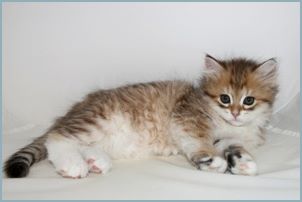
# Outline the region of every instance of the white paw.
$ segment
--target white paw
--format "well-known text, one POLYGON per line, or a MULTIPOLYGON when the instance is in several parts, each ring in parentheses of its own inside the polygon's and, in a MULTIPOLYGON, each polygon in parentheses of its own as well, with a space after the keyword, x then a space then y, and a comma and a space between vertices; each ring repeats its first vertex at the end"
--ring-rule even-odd
POLYGON ((82 156, 78 151, 75 144, 66 140, 60 139, 60 142, 56 139, 51 140, 51 139, 46 142, 46 145, 48 153, 48 158, 53 164, 57 172, 63 176, 63 177, 72 178, 82 178, 87 176, 88 172, 88 166, 87 164, 82 157, 82 156))
POLYGON ((96 173, 100 173, 104 174, 108 172, 111 169, 112 165, 110 157, 104 152, 97 148, 89 147, 87 147, 81 151, 88 165, 90 173, 91 172, 96 173))
POLYGON ((256 175, 257 173, 257 166, 255 162, 251 156, 247 153, 230 152, 226 152, 225 154, 226 158, 228 161, 228 169, 232 174, 245 175, 256 175))
POLYGON ((89 171, 95 173, 101 173, 105 174, 106 173, 110 170, 112 166, 111 161, 103 158, 93 159, 95 158, 89 158, 88 160, 87 158, 88 168, 89 166, 89 171))
POLYGON ((206 171, 223 173, 225 172, 227 168, 227 164, 226 160, 222 158, 219 156, 202 156, 193 158, 195 160, 193 160, 196 166, 201 170, 206 171))
POLYGON ((88 166, 87 164, 80 155, 79 153, 78 155, 74 155, 66 156, 68 155, 63 155, 61 159, 53 160, 52 161, 55 167, 57 172, 64 177, 71 178, 82 178, 87 176, 88 174, 88 166))
POLYGON ((222 158, 218 156, 215 156, 211 158, 208 157, 206 161, 206 159, 200 159, 205 162, 201 162, 199 165, 200 170, 215 172, 224 173, 226 171, 227 167, 227 162, 222 158))

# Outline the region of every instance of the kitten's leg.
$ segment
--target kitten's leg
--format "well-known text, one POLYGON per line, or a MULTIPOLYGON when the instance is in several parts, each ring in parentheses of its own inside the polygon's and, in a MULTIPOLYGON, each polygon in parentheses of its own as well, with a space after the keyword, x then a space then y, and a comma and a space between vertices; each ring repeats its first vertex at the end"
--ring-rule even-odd
POLYGON ((231 145, 233 146, 229 146, 224 152, 224 155, 227 160, 228 164, 228 169, 232 174, 245 175, 256 175, 257 173, 257 166, 253 158, 243 147, 239 146, 231 145))
POLYGON ((90 172, 97 173, 102 173, 104 174, 108 172, 112 166, 111 160, 109 156, 98 147, 96 146, 85 146, 81 147, 81 152, 84 158, 88 165, 89 169, 90 172))
POLYGON ((55 168, 58 173, 64 177, 71 178, 82 178, 87 176, 88 172, 88 166, 86 162, 84 160, 80 152, 79 151, 78 144, 71 139, 66 138, 63 136, 59 134, 49 134, 49 136, 45 144, 47 149, 48 155, 48 159, 51 161, 55 168))
POLYGON ((218 155, 217 154, 216 152, 212 150, 212 148, 201 147, 199 151, 197 152, 192 153, 191 156, 190 160, 194 166, 201 170, 205 171, 216 172, 224 173, 226 171, 227 167, 227 163, 225 159, 218 155))
POLYGON ((227 163, 225 159, 220 156, 219 156, 214 147, 211 140, 208 138, 195 137, 180 129, 173 135, 175 141, 178 147, 186 156, 191 163, 197 168, 201 170, 208 171, 224 173, 225 172, 227 167, 227 163))

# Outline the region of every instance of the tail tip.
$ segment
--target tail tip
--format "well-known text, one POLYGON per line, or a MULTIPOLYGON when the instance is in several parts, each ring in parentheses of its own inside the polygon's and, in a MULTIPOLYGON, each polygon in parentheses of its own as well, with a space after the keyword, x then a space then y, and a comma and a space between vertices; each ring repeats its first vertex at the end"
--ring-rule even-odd
POLYGON ((21 178, 27 176, 27 175, 29 172, 29 165, 24 162, 20 162, 10 163, 8 162, 5 167, 5 172, 7 176, 7 177, 12 178, 21 178))

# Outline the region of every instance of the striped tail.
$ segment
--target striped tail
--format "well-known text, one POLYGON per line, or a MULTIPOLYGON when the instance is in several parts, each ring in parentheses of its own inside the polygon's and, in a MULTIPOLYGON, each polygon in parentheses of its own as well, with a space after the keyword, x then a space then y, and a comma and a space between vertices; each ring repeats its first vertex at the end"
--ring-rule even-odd
POLYGON ((47 135, 44 135, 34 140, 32 143, 21 149, 10 157, 5 163, 4 168, 5 174, 6 172, 7 177, 12 178, 19 178, 27 176, 29 172, 30 167, 35 163, 40 161, 46 158, 47 156, 47 152, 46 148, 44 144, 46 140, 47 135))

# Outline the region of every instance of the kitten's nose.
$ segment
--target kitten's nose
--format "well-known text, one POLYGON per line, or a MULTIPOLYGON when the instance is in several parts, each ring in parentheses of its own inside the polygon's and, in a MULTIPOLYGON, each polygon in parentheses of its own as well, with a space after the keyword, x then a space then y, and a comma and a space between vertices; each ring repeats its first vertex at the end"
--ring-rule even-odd
POLYGON ((236 110, 237 111, 233 111, 231 112, 233 116, 235 119, 239 116, 240 112, 236 110))

